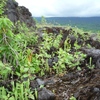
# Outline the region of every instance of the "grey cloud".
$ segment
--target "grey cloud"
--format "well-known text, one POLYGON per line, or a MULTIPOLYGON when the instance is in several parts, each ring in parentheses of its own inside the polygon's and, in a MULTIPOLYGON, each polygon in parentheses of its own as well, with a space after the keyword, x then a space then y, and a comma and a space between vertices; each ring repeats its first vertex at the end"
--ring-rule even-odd
POLYGON ((19 4, 21 3, 25 6, 28 7, 31 12, 33 16, 51 16, 55 17, 53 16, 66 17, 70 17, 77 16, 82 17, 82 16, 86 17, 93 16, 100 16, 100 0, 47 0, 49 1, 45 0, 30 0, 31 3, 27 3, 30 1, 28 0, 29 1, 25 0, 22 3, 21 0, 15 0, 19 2, 19 4))

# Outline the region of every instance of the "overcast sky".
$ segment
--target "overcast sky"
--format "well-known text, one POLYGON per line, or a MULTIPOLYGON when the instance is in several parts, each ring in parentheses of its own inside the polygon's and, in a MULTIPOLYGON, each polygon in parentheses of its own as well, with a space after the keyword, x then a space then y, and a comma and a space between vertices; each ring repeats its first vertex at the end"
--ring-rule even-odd
POLYGON ((37 17, 45 16, 46 17, 85 17, 100 16, 100 0, 15 0, 20 4, 18 5, 27 7, 32 14, 32 16, 37 17))

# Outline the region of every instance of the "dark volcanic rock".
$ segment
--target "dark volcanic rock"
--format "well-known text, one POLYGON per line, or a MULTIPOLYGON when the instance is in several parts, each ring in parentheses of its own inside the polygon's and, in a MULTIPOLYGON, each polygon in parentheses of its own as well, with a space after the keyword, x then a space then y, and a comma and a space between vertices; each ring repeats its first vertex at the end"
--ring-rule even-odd
POLYGON ((36 100, 55 100, 56 97, 54 93, 53 93, 49 90, 44 87, 42 88, 40 88, 41 85, 45 85, 44 86, 49 84, 53 84, 56 83, 52 80, 45 80, 45 81, 38 78, 37 79, 30 82, 30 86, 33 91, 37 88, 38 92, 38 99, 36 100))
POLYGON ((46 89, 47 88, 43 88, 39 91, 38 96, 38 100, 55 100, 56 98, 56 97, 51 91, 46 89))
POLYGON ((59 62, 58 61, 58 57, 53 57, 48 59, 48 63, 49 67, 52 67, 54 64, 55 63, 59 62))
POLYGON ((91 48, 91 49, 82 48, 82 52, 83 50, 87 55, 88 56, 95 58, 96 58, 100 57, 100 50, 98 49, 91 48))
POLYGON ((100 68, 100 50, 98 49, 93 48, 89 49, 85 48, 82 48, 82 51, 87 54, 87 58, 86 59, 89 64, 90 58, 91 56, 92 59, 92 64, 95 64, 96 68, 100 68))
POLYGON ((7 16, 12 22, 17 23, 15 22, 20 21, 22 23, 23 22, 29 27, 35 27, 35 22, 32 17, 32 15, 26 7, 22 6, 18 6, 18 3, 16 1, 12 0, 8 0, 5 8, 6 8, 5 13, 3 14, 7 15, 7 16))
POLYGON ((97 48, 95 49, 100 49, 100 45, 99 36, 97 33, 91 33, 91 36, 90 34, 88 41, 87 39, 86 44, 90 44, 91 46, 97 48))
POLYGON ((22 6, 20 6, 19 8, 18 6, 19 19, 21 22, 25 22, 30 28, 31 26, 35 27, 35 22, 32 17, 32 15, 26 7, 22 6))
POLYGON ((47 33, 52 33, 56 35, 58 35, 62 29, 61 27, 44 27, 47 33))
POLYGON ((46 83, 44 81, 38 78, 36 80, 39 86, 44 85, 46 83))
POLYGON ((100 68, 100 58, 98 58, 96 64, 96 68, 100 68))
POLYGON ((6 6, 6 8, 5 13, 10 20, 15 23, 15 22, 19 20, 18 15, 17 6, 18 8, 18 3, 13 0, 8 0, 6 6))

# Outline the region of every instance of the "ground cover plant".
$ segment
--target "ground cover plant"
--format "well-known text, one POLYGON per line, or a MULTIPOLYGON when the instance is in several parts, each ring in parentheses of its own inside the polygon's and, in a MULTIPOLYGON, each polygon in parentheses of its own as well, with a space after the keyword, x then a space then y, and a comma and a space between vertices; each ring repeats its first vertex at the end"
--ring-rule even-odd
MULTIPOLYGON (((80 92, 77 93, 78 89, 83 92, 82 88, 83 89, 88 86, 88 84, 80 86, 81 81, 83 82, 82 84, 86 82, 88 82, 88 78, 92 83, 91 77, 94 72, 94 74, 96 78, 96 73, 100 74, 97 70, 94 70, 95 65, 99 67, 98 62, 99 64, 99 59, 95 64, 95 58, 99 58, 93 55, 96 55, 96 53, 89 51, 91 49, 83 49, 86 48, 92 48, 93 45, 95 45, 95 49, 97 48, 98 50, 100 40, 97 39, 97 37, 100 37, 99 35, 94 39, 90 34, 78 29, 78 28, 73 29, 70 27, 56 27, 58 26, 46 27, 48 26, 43 16, 42 26, 43 24, 43 27, 37 26, 37 28, 33 31, 29 28, 23 23, 18 22, 14 25, 3 13, 4 12, 3 8, 6 3, 6 1, 4 0, 3 1, 0 5, 0 59, 0 99, 3 100, 35 100, 39 99, 39 95, 42 98, 39 93, 40 89, 45 87, 52 91, 52 92, 56 94, 56 100, 66 100, 63 98, 67 98, 69 100, 84 100, 81 95, 80 92), (54 80, 56 80, 53 84, 48 87, 43 84, 39 84, 39 86, 35 86, 31 83, 33 82, 35 84, 34 82, 37 78, 39 82, 38 76, 39 77, 43 79, 47 79, 53 77, 54 75, 54 80), (20 26, 18 28, 17 26, 18 33, 14 33, 16 29, 16 25, 20 26), (67 88, 71 89, 65 91, 66 87, 67 88), (77 86, 78 83, 80 87, 77 86), (57 89, 59 89, 60 90, 58 92, 57 89), (77 94, 74 94, 75 91, 77 94), (46 26, 44 25, 45 23, 46 23, 46 26), (99 41, 95 41, 96 39, 99 41), (59 82, 57 79, 59 78, 59 82), (62 96, 61 91, 63 94, 62 96), (70 87, 67 86, 70 85, 70 87), (97 45, 94 44, 99 44, 97 45), (92 57, 91 55, 92 52, 92 57), (87 76, 87 81, 86 79, 87 76), (62 92, 61 90, 62 87, 62 92), (76 89, 77 91, 74 90, 76 89)), ((90 97, 94 99, 90 99, 92 100, 99 100, 98 97, 100 91, 98 83, 100 82, 98 78, 98 82, 93 85, 93 90, 90 91, 97 91, 96 92, 97 97, 90 97)), ((41 99, 44 100, 50 100, 48 99, 41 99)), ((87 95, 88 98, 85 100, 89 100, 87 95)), ((45 83, 48 84, 48 82, 45 83)))

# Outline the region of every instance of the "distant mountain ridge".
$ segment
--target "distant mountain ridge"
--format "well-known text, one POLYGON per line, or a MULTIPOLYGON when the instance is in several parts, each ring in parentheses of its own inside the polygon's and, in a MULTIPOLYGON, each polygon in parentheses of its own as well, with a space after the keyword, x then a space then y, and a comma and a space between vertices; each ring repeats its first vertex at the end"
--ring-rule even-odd
MULTIPOLYGON (((57 25, 57 24, 64 25, 69 25, 73 27, 75 27, 75 26, 84 30, 87 31, 97 32, 100 31, 100 17, 46 17, 46 21, 49 23, 51 23, 57 25)), ((41 22, 41 17, 35 17, 35 19, 39 22, 41 22)))

